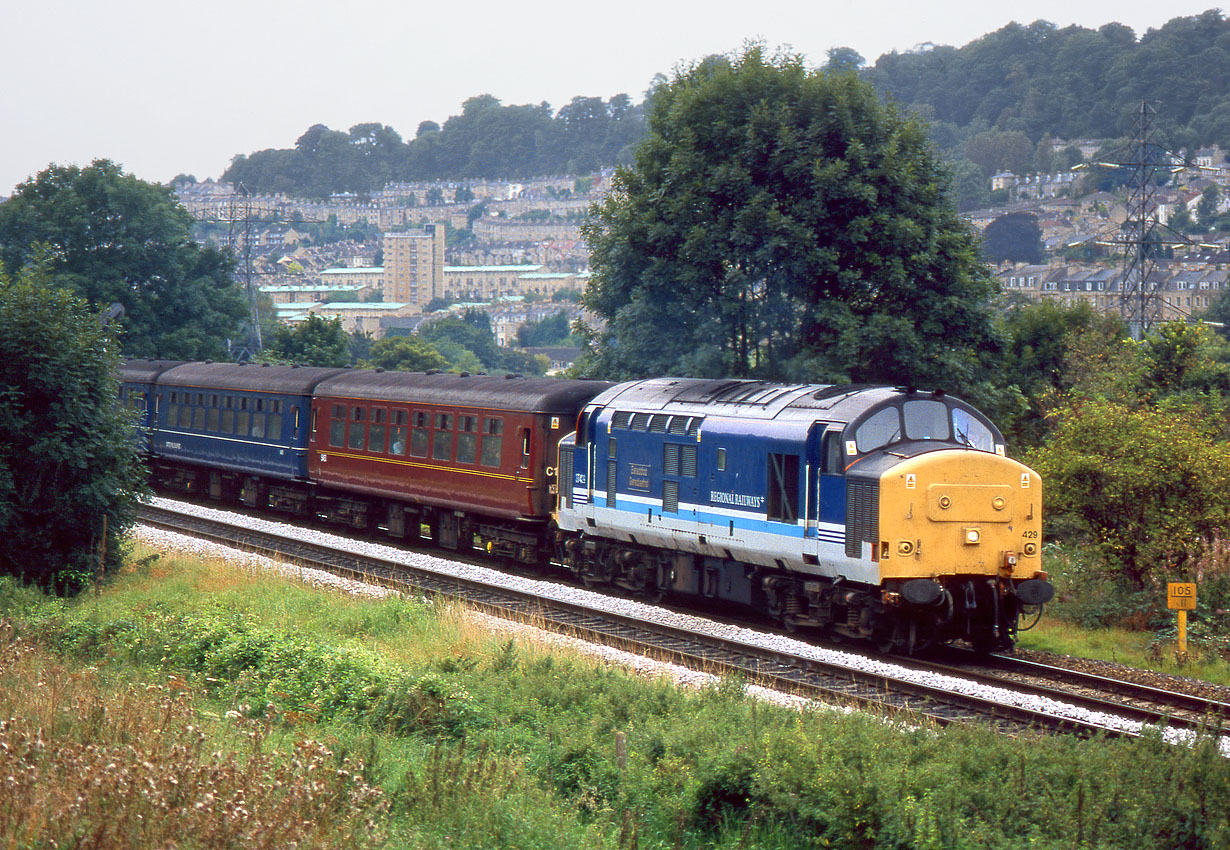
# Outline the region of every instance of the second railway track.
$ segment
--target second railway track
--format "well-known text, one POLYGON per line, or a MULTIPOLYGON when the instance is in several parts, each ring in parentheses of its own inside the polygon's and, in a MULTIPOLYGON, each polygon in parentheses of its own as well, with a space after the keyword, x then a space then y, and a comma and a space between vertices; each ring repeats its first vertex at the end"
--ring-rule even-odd
MULTIPOLYGON (((1099 694, 1087 681, 1079 693, 1052 680, 1046 685, 1018 672, 1012 681, 1005 674, 922 662, 869 659, 855 667, 798 652, 768 647, 691 628, 655 622, 547 594, 509 587, 507 581, 489 581, 407 563, 409 559, 424 560, 422 553, 343 538, 329 544, 304 540, 302 534, 269 530, 275 521, 193 506, 190 514, 172 507, 143 505, 141 523, 406 592, 451 598, 489 613, 719 675, 737 675, 749 682, 814 699, 919 722, 980 723, 1007 734, 1034 732, 1069 733, 1083 736, 1135 734, 1143 724, 1166 723, 1182 737, 1196 730, 1220 731, 1230 712, 1230 705, 1175 694, 1170 702, 1155 696, 1147 706, 1140 690, 1125 694, 1123 681, 1099 694), (386 551, 373 556, 354 549, 381 546, 386 551), (978 683, 974 689, 953 686, 961 680, 978 683), (1005 692, 1016 693, 1019 698, 1005 699, 1005 692)), ((995 665, 1011 665, 1017 659, 1004 659, 995 665)), ((468 572, 491 570, 477 566, 468 572)))

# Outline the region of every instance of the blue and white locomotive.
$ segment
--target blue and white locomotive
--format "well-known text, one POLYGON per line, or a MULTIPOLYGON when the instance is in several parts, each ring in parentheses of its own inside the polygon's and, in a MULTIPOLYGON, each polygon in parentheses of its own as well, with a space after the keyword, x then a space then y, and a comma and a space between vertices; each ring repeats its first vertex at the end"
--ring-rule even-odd
POLYGON ((982 648, 1011 647, 1021 614, 1047 602, 1053 592, 1040 565, 1041 481, 1034 471, 1005 456, 1003 436, 981 412, 949 395, 883 387, 784 385, 752 381, 665 378, 619 384, 595 397, 578 417, 577 431, 560 442, 556 561, 589 584, 614 584, 654 598, 665 593, 724 600, 763 610, 789 627, 819 627, 839 636, 870 637, 884 650, 913 651, 931 642, 965 639, 982 648))

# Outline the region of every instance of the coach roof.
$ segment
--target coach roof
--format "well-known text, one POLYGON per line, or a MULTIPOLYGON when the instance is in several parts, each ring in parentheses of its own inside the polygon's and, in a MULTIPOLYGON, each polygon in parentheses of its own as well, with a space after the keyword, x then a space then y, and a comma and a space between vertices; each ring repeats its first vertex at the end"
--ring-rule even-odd
POLYGON ((188 363, 169 370, 161 375, 157 381, 160 386, 306 395, 311 393, 319 381, 345 371, 335 368, 290 366, 286 365, 217 363, 188 363))
POLYGON ((324 381, 317 387, 316 394, 322 396, 402 403, 413 403, 535 412, 571 412, 610 386, 608 382, 477 375, 473 376, 387 371, 353 370, 324 381))
POLYGON ((169 360, 157 360, 132 359, 124 361, 121 365, 119 372, 121 380, 125 382, 135 382, 146 383, 150 382, 159 375, 172 368, 183 364, 187 361, 169 360))

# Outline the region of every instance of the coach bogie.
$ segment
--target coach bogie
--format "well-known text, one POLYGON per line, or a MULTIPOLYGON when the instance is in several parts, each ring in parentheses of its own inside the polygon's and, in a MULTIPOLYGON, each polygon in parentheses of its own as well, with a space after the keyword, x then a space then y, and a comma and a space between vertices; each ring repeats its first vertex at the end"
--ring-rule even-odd
POLYGON ((315 514, 318 518, 327 522, 362 530, 374 528, 374 507, 368 500, 347 496, 332 495, 324 496, 318 494, 314 501, 315 514))
POLYGON ((276 511, 291 514, 295 516, 307 516, 311 510, 311 500, 306 488, 302 485, 271 482, 267 487, 265 501, 268 507, 276 511))

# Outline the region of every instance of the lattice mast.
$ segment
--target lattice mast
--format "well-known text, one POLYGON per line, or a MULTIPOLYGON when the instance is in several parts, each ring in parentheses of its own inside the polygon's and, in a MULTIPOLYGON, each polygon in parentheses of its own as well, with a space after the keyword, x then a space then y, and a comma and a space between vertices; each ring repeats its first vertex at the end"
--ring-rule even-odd
POLYGON ((1172 170, 1171 158, 1151 143, 1152 124, 1156 110, 1143 99, 1134 119, 1133 136, 1128 149, 1128 160, 1118 164, 1129 171, 1126 219, 1116 242, 1124 248, 1124 266, 1120 299, 1121 314, 1133 337, 1139 340, 1162 316, 1155 272, 1159 232, 1158 210, 1156 200, 1158 174, 1161 169, 1172 170))
POLYGON ((251 195, 243 184, 239 183, 234 193, 230 196, 227 221, 227 248, 237 260, 239 278, 244 286, 249 308, 249 317, 246 338, 236 353, 236 359, 240 361, 249 360, 262 349, 259 311, 258 310, 252 260, 252 241, 251 234, 253 221, 251 195))

